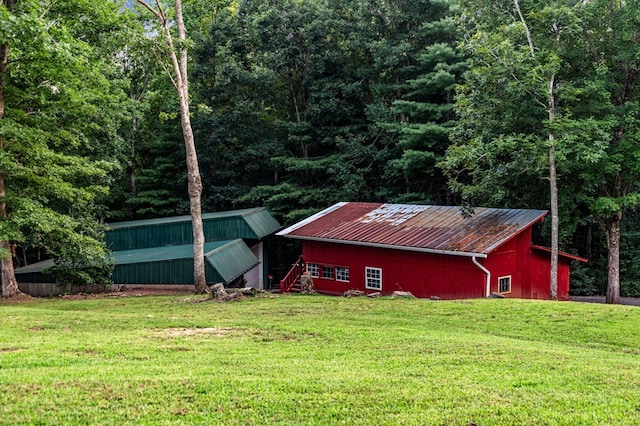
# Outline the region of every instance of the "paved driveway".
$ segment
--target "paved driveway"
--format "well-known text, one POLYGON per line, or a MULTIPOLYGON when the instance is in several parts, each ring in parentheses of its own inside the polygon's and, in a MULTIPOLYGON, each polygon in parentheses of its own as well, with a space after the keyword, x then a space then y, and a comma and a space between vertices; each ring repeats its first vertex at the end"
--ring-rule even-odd
MULTIPOLYGON (((571 296, 572 301, 577 302, 600 303, 605 303, 605 296, 571 296)), ((628 298, 624 297, 620 299, 621 305, 627 305, 640 306, 640 298, 628 298)))

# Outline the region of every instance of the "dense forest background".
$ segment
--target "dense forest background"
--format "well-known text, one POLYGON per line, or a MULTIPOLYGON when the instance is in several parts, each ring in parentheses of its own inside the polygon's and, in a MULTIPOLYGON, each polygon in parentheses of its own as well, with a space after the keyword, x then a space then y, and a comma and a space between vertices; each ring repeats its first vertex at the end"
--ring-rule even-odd
MULTIPOLYGON (((204 213, 264 205, 285 226, 340 201, 358 201, 458 205, 471 201, 478 206, 549 209, 549 185, 541 167, 525 174, 541 156, 531 148, 532 138, 502 138, 506 134, 527 134, 547 117, 535 108, 535 93, 516 87, 521 75, 480 60, 482 52, 494 52, 469 34, 478 34, 479 22, 471 30, 468 17, 496 8, 506 12, 506 19, 519 23, 515 2, 458 2, 442 0, 356 0, 352 1, 302 0, 192 0, 183 2, 189 40, 192 120, 204 189, 202 203, 204 213), (464 161, 473 156, 494 161, 482 173, 493 179, 480 190, 464 161), (478 152, 467 143, 472 132, 502 142, 498 150, 478 152), (482 88, 505 87, 502 98, 481 99, 482 88)), ((65 24, 59 33, 32 34, 34 56, 46 71, 32 83, 32 75, 7 66, 5 72, 15 83, 6 94, 15 107, 7 112, 3 130, 7 142, 19 123, 42 132, 58 129, 50 140, 32 136, 53 152, 68 152, 91 163, 67 164, 85 171, 72 179, 76 186, 93 188, 91 194, 37 195, 38 207, 78 219, 67 227, 85 235, 100 234, 95 223, 189 214, 185 161, 178 101, 160 59, 164 40, 155 40, 145 15, 130 2, 109 2, 97 9, 75 0, 62 5, 52 1, 45 13, 65 24), (23 106, 30 102, 47 117, 37 125, 23 106), (51 82, 68 78, 69 73, 75 76, 73 87, 66 92, 51 82), (72 146, 59 141, 70 136, 78 140, 72 146), (47 35, 58 48, 46 51, 47 35), (66 56, 61 51, 70 45, 74 52, 66 56), (61 44, 81 40, 86 45, 61 44)), ((573 128, 575 135, 564 140, 580 140, 585 147, 561 151, 558 183, 561 213, 560 249, 589 259, 589 264, 576 264, 572 272, 572 294, 603 294, 607 283, 607 239, 587 192, 575 189, 597 186, 603 153, 591 153, 591 146, 604 147, 606 140, 592 128, 612 129, 612 119, 592 124, 591 118, 616 115, 600 104, 586 111, 586 105, 604 99, 605 81, 586 80, 586 75, 606 74, 604 53, 588 59, 595 66, 592 73, 579 49, 600 48, 594 43, 579 44, 578 35, 590 41, 598 31, 623 31, 614 25, 581 34, 572 20, 547 50, 539 68, 558 66, 558 81, 577 81, 568 74, 580 75, 581 87, 558 84, 566 110, 559 134, 573 128)), ((640 216, 633 201, 623 206, 620 264, 622 296, 640 296, 640 216)), ((15 223, 16 261, 59 246, 50 242, 55 233, 42 224, 52 220, 42 215, 38 220, 15 223)), ((588 2, 554 2, 556 9, 541 7, 543 2, 521 2, 534 23, 572 15, 566 9, 588 2)), ((635 6, 621 18, 630 26, 618 41, 637 55, 638 15, 635 6)), ((20 45, 6 27, 0 30, 0 42, 13 42, 17 50, 30 56, 25 40, 20 45)), ((618 153, 615 158, 636 171, 640 156, 618 153)), ((13 1, 25 15, 48 2, 13 1)), ((549 226, 538 228, 537 242, 549 246, 549 226)), ((635 111, 636 83, 632 78, 627 110, 635 111)), ((497 49, 519 49, 492 37, 497 49)), ((7 177, 14 172, 14 164, 0 163, 7 177)), ((637 193, 637 183, 632 179, 627 192, 637 193)), ((522 59, 512 58, 515 64, 524 67, 522 59)))

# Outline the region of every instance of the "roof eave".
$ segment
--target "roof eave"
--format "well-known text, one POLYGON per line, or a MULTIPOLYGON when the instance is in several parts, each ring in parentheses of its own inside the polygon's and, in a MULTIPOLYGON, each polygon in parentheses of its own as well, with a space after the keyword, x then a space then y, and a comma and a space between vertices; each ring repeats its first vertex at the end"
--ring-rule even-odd
POLYGON ((342 244, 390 249, 416 252, 467 257, 486 258, 488 254, 484 253, 467 252, 450 250, 442 250, 427 248, 406 246, 392 245, 376 243, 345 240, 339 240, 326 238, 302 236, 278 233, 278 234, 287 238, 298 239, 308 241, 342 244))
MULTIPOLYGON (((587 263, 590 261, 588 259, 575 255, 568 253, 560 251, 558 251, 558 255, 565 258, 585 263, 587 263)), ((551 249, 546 247, 533 244, 529 247, 534 250, 544 252, 548 254, 551 254, 551 249)))
MULTIPOLYGON (((288 237, 290 233, 318 219, 330 213, 347 204, 346 202, 339 202, 330 207, 323 210, 295 224, 276 233, 277 236, 283 236, 288 237)), ((295 236, 290 236, 293 238, 295 236)))

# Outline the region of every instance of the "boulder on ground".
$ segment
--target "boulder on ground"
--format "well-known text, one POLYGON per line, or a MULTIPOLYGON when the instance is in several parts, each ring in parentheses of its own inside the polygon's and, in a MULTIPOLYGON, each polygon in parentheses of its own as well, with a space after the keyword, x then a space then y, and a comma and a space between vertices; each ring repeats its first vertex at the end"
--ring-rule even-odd
POLYGON ((377 298, 382 296, 381 292, 375 292, 367 294, 367 297, 372 298, 377 298))
POLYGON ((245 287, 243 288, 238 290, 239 293, 246 296, 254 296, 256 293, 257 291, 258 290, 252 287, 245 287))
POLYGON ((223 283, 218 283, 209 287, 211 298, 217 299, 221 299, 227 297, 228 295, 227 291, 225 290, 224 285, 223 283))
POLYGON ((300 284, 301 288, 300 292, 303 294, 316 294, 316 292, 314 284, 310 273, 307 271, 302 274, 300 278, 300 284))
POLYGON ((233 292, 222 298, 221 300, 227 302, 236 300, 240 300, 244 298, 243 294, 240 292, 233 292))
POLYGON ((357 297, 364 296, 365 294, 365 292, 358 290, 348 290, 343 293, 344 298, 345 297, 357 297))
POLYGON ((411 292, 401 291, 395 291, 391 294, 391 298, 415 298, 415 297, 411 292))

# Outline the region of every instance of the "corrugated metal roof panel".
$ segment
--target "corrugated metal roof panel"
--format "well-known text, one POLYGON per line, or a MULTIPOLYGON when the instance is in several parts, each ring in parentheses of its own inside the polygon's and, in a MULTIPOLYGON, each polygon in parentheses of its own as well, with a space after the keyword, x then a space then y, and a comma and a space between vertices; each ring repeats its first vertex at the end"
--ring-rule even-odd
POLYGON ((252 209, 243 214, 245 220, 254 233, 256 239, 260 239, 272 234, 282 228, 278 221, 272 216, 266 208, 255 208, 257 209, 252 209))
MULTIPOLYGON (((183 245, 141 249, 113 252, 115 263, 113 278, 114 283, 119 284, 193 284, 193 245, 183 245)), ((207 283, 211 284, 221 282, 228 283, 234 280, 257 265, 259 261, 243 241, 237 240, 206 243, 204 248, 206 261, 205 267, 207 283)), ((21 282, 54 282, 52 277, 42 274, 44 270, 54 265, 52 259, 16 269, 16 275, 21 282)))
POLYGON ((231 282, 260 263, 259 261, 246 244, 242 240, 238 239, 206 253, 205 256, 207 260, 220 275, 225 283, 231 282))
MULTIPOLYGON (((193 240, 190 216, 178 216, 172 217, 114 223, 108 224, 109 228, 105 237, 108 246, 111 250, 116 251, 139 249, 168 246, 174 246, 191 244, 193 240)), ((270 214, 266 208, 256 208, 203 214, 203 227, 206 241, 215 241, 232 240, 237 238, 252 239, 261 239, 277 231, 281 226, 270 214)))
POLYGON ((544 218, 547 212, 542 210, 512 209, 476 208, 474 216, 466 218, 461 215, 458 207, 444 206, 410 205, 367 203, 339 203, 277 234, 293 238, 320 240, 401 248, 428 251, 486 255, 528 227, 544 218))
MULTIPOLYGON (((117 265, 140 263, 150 263, 171 260, 192 259, 194 254, 193 249, 193 245, 188 244, 186 245, 171 246, 119 251, 113 252, 114 259, 117 265)), ((205 243, 204 253, 224 246, 232 241, 226 241, 205 243)))

